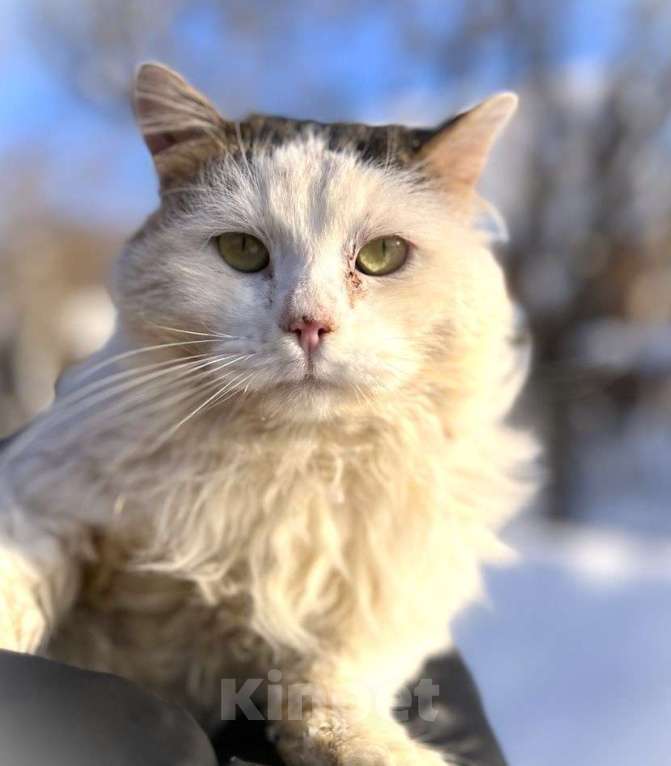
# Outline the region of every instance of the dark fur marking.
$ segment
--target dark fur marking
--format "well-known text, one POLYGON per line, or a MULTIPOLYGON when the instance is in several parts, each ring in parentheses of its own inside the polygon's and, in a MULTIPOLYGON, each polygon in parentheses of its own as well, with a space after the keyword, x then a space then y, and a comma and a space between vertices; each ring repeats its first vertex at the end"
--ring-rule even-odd
POLYGON ((267 147, 277 147, 311 133, 322 137, 331 151, 353 151, 364 161, 380 165, 407 168, 416 161, 418 153, 432 138, 459 119, 460 114, 435 128, 411 128, 396 124, 375 126, 358 123, 324 123, 312 120, 300 120, 275 116, 252 115, 240 122, 221 121, 210 131, 170 146, 155 156, 163 192, 197 175, 200 170, 211 161, 226 154, 238 159, 244 155, 249 163, 253 163, 255 153, 267 147))
POLYGON ((261 115, 251 115, 236 127, 235 123, 226 123, 222 128, 222 144, 233 154, 240 154, 242 141, 246 154, 251 155, 257 146, 279 146, 310 132, 323 136, 332 151, 354 151, 364 160, 383 164, 390 163, 404 168, 412 162, 423 145, 446 125, 442 125, 437 129, 410 128, 399 125, 372 126, 359 123, 323 123, 311 120, 303 120, 261 115))

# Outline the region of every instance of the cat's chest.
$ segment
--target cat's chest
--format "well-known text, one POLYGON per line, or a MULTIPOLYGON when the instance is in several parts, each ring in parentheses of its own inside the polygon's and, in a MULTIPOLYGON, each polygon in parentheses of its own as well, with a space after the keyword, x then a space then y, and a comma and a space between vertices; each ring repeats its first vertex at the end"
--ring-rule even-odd
POLYGON ((231 593, 214 603, 208 603, 194 584, 174 575, 135 571, 129 564, 128 552, 108 540, 99 544, 96 560, 84 568, 79 596, 70 613, 50 643, 47 653, 54 658, 102 671, 113 672, 133 680, 167 697, 192 707, 206 702, 205 710, 217 699, 218 684, 223 677, 240 678, 262 674, 270 664, 270 651, 266 643, 250 629, 250 602, 245 593, 231 593))

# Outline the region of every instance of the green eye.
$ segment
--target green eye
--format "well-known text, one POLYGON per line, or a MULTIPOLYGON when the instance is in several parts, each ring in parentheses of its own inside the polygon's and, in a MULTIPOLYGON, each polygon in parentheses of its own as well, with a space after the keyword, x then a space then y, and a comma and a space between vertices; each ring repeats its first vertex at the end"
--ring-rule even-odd
POLYGON ((371 241, 360 250, 356 259, 356 268, 365 274, 371 276, 382 276, 390 274, 400 268, 406 261, 409 249, 408 243, 400 237, 394 236, 392 237, 382 237, 371 241))
POLYGON ((220 254, 226 263, 236 270, 249 273, 261 271, 269 264, 270 258, 268 250, 258 238, 245 233, 225 233, 216 237, 216 243, 220 254))

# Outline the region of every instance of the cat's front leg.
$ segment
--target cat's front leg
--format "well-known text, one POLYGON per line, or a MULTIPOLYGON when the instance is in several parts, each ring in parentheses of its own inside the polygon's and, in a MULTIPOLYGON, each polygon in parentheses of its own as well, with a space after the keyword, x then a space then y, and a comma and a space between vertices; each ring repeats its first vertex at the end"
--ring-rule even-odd
POLYGON ((0 649, 31 653, 37 652, 43 647, 59 620, 72 603, 79 585, 79 572, 74 560, 67 555, 62 544, 58 539, 36 532, 33 538, 24 540, 21 544, 15 539, 0 538, 0 649))
POLYGON ((342 680, 322 675, 312 675, 307 683, 291 682, 284 685, 280 719, 271 726, 283 759, 292 766, 445 766, 445 760, 439 752, 411 739, 406 730, 392 715, 394 696, 389 686, 363 681, 343 685, 342 680))

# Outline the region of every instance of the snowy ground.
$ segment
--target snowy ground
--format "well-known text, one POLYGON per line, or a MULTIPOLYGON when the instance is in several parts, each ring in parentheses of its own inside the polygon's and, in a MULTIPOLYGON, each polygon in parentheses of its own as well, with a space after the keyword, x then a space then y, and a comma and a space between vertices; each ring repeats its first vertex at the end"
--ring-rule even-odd
POLYGON ((489 570, 486 575, 490 603, 471 608, 454 627, 457 641, 478 680, 490 717, 512 766, 665 766, 671 762, 671 541, 668 536, 634 536, 598 526, 554 527, 527 518, 510 529, 508 539, 522 555, 518 564, 489 570))

